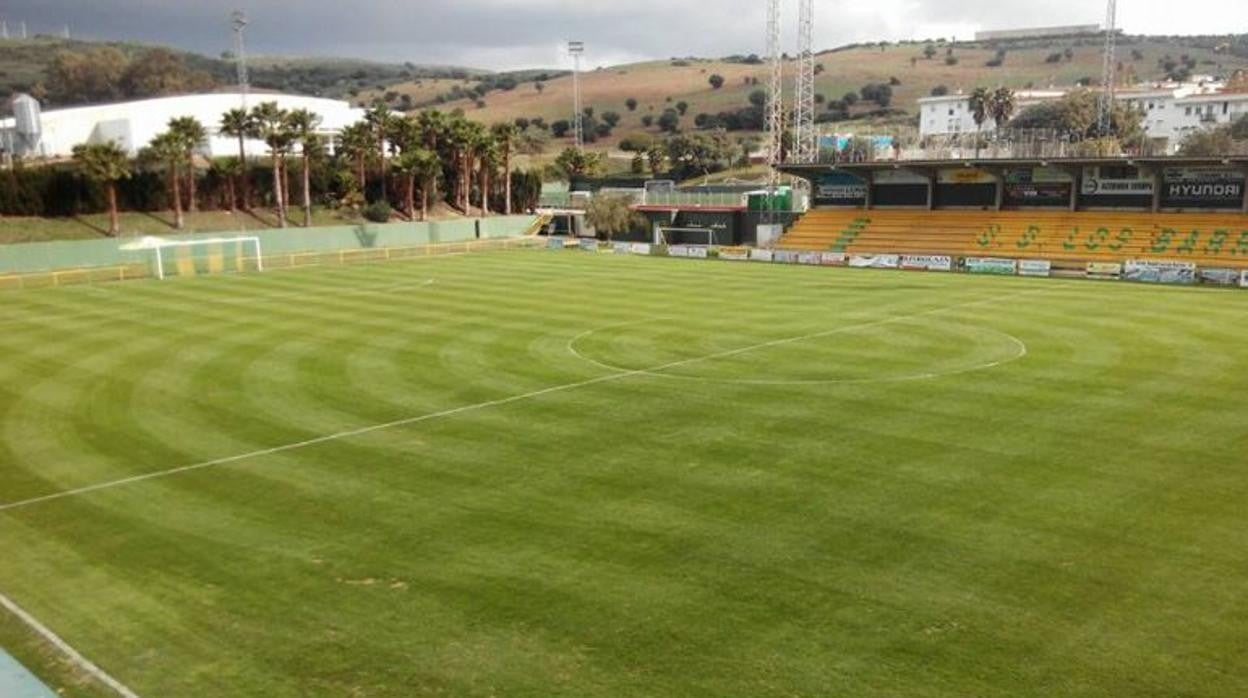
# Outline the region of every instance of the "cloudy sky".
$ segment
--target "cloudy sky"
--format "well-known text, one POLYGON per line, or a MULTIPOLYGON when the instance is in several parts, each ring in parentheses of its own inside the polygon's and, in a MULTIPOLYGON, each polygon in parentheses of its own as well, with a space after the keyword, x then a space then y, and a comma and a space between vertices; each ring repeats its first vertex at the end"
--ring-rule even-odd
MULTIPOLYGON (((230 47, 228 13, 240 4, 250 15, 249 42, 252 53, 295 55, 333 55, 430 64, 449 64, 498 69, 566 65, 560 46, 569 37, 586 41, 594 65, 682 55, 714 56, 763 51, 764 0, 708 0, 682 3, 666 0, 344 0, 4 0, 0 12, 12 32, 23 19, 31 33, 60 33, 67 23, 75 37, 135 40, 176 45, 214 55, 230 47)), ((816 45, 821 49, 856 41, 952 36, 969 38, 975 30, 1103 22, 1104 12, 1096 2, 1069 0, 872 0, 867 2, 817 0, 816 45)), ((1248 0, 1123 0, 1119 3, 1120 25, 1133 34, 1248 33, 1248 0)), ((786 39, 795 41, 796 0, 790 1, 786 39)))

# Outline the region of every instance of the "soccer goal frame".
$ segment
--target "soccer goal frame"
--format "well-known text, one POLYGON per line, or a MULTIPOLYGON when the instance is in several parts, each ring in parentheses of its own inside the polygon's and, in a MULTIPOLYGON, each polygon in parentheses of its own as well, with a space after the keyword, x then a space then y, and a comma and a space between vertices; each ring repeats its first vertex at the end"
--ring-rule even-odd
POLYGON ((237 237, 219 237, 188 240, 171 240, 155 237, 145 237, 138 241, 121 247, 126 250, 150 250, 154 257, 156 278, 164 281, 167 277, 165 270, 164 251, 170 249, 205 247, 217 245, 230 244, 251 245, 254 250, 254 257, 257 272, 264 272, 261 239, 255 236, 239 236, 237 237))

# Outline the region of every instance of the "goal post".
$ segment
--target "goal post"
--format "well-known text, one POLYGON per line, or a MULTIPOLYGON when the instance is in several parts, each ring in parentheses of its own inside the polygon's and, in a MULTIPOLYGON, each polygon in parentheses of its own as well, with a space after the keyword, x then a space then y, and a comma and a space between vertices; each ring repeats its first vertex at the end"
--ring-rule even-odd
POLYGON ((255 236, 219 237, 184 240, 175 240, 149 236, 122 246, 123 250, 149 252, 154 276, 162 281, 171 275, 186 276, 232 272, 263 271, 262 244, 260 238, 255 236))

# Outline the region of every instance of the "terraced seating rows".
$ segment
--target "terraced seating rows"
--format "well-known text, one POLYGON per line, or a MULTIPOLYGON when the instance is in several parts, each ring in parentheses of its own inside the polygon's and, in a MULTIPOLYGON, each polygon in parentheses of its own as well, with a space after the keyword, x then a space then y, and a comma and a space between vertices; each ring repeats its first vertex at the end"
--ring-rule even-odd
POLYGON ((840 251, 865 254, 938 254, 956 256, 992 256, 1047 259, 1057 262, 1120 261, 1131 259, 1158 259, 1190 261, 1206 266, 1248 267, 1248 215, 1219 213, 1209 214, 1037 211, 949 211, 813 210, 805 215, 781 241, 780 246, 791 249, 840 251))

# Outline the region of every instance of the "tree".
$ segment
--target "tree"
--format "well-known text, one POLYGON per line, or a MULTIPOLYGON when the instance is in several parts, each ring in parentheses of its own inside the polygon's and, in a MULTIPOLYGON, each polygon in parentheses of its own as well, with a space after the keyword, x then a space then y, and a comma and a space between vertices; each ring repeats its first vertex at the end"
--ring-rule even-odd
POLYGON ((354 163, 354 175, 361 192, 364 193, 367 187, 367 164, 368 160, 375 150, 371 130, 366 123, 360 122, 344 127, 340 135, 339 153, 354 163))
POLYGON ((320 116, 306 109, 297 109, 288 113, 286 125, 294 141, 300 145, 301 157, 302 196, 303 200, 304 227, 312 227, 311 169, 313 156, 320 153, 323 145, 321 136, 316 132, 323 120, 320 116))
POLYGON ((569 181, 574 177, 591 176, 600 172, 602 165, 601 158, 597 153, 583 151, 573 148, 567 148, 556 158, 555 165, 556 169, 569 181))
POLYGON ((214 159, 210 168, 211 173, 226 185, 226 205, 231 213, 236 213, 239 207, 237 193, 236 181, 245 171, 245 164, 236 157, 223 157, 214 159))
POLYGON ((180 170, 185 157, 183 142, 177 134, 169 130, 154 137, 141 154, 141 159, 149 163, 164 166, 167 172, 171 202, 174 214, 174 228, 181 230, 184 226, 184 218, 181 193, 181 175, 180 170))
POLYGON ((665 147, 661 144, 653 144, 647 152, 647 158, 650 169, 653 176, 657 177, 661 171, 667 155, 665 147))
POLYGON ((751 92, 748 97, 748 100, 751 105, 761 108, 766 106, 768 99, 767 91, 759 89, 751 92))
POLYGON ((512 215, 512 180, 511 176, 512 170, 512 151, 516 144, 518 134, 513 126, 506 124, 496 124, 492 130, 493 137, 501 153, 504 182, 504 215, 512 215))
POLYGON ((638 106, 638 100, 631 97, 625 100, 625 104, 627 108, 630 112, 635 112, 638 106))
POLYGON ((613 129, 618 125, 621 120, 621 116, 617 112, 607 111, 602 114, 602 119, 609 128, 613 129))
POLYGON ((109 209, 109 235, 115 237, 121 234, 116 191, 116 183, 131 176, 130 161, 125 152, 114 142, 95 144, 84 144, 76 146, 73 150, 73 157, 77 166, 84 176, 96 182, 103 184, 106 190, 109 209))
POLYGON ((551 132, 554 137, 559 138, 564 138, 571 128, 570 122, 566 120, 558 120, 551 123, 551 132))
POLYGON ((287 112, 279 108, 276 102, 265 102, 258 105, 253 109, 252 116, 256 124, 257 133, 270 149, 273 166, 274 200, 280 228, 287 227, 285 198, 282 176, 282 165, 284 156, 293 141, 293 137, 288 127, 287 112))
POLYGON ((103 102, 118 99, 123 96, 121 81, 130 60, 118 49, 107 45, 81 52, 63 51, 57 53, 48 67, 46 83, 50 99, 59 103, 103 102))
POLYGON ((689 108, 689 104, 684 101, 678 101, 675 106, 677 111, 682 117, 685 116, 689 108))
POLYGON ((241 170, 239 175, 242 181, 242 208, 250 211, 251 198, 250 178, 248 174, 246 147, 246 140, 257 136, 255 123, 247 111, 240 108, 228 110, 223 116, 219 125, 219 132, 223 135, 236 138, 238 143, 239 159, 241 170))
POLYGON ((988 111, 998 129, 1003 128, 1013 117, 1017 107, 1016 97, 1014 91, 1007 87, 1000 87, 992 93, 988 107, 988 111))
POLYGON ((669 133, 675 133, 679 131, 680 117, 679 113, 674 109, 666 109, 657 121, 658 127, 663 131, 669 133))
POLYGON ((192 117, 180 117, 171 120, 168 125, 169 132, 180 141, 185 156, 189 201, 188 209, 192 214, 198 211, 198 196, 195 157, 206 141, 208 136, 207 129, 196 119, 192 117))
POLYGON ((935 87, 931 90, 930 95, 934 97, 940 97, 945 96, 949 94, 949 88, 945 85, 942 84, 935 87))
POLYGON ((630 199, 620 196, 601 195, 593 197, 586 210, 586 221, 600 235, 605 234, 608 242, 612 241, 615 235, 626 233, 637 227, 645 225, 645 219, 630 209, 630 199))
POLYGON ((721 75, 717 74, 713 74, 707 79, 712 89, 717 90, 721 89, 725 83, 725 78, 721 75))
POLYGON ((979 157, 980 152, 980 141, 979 136, 982 131, 982 127, 989 117, 989 111, 991 107, 992 95, 987 88, 979 87, 972 92, 969 98, 969 108, 976 126, 976 157, 979 157))
POLYGON ((937 55, 937 50, 935 46, 929 43, 924 47, 923 54, 926 59, 931 60, 937 55))
POLYGON ((364 119, 372 131, 380 158, 380 170, 383 182, 386 180, 387 141, 393 127, 394 117, 389 108, 384 104, 377 104, 365 112, 364 119))

